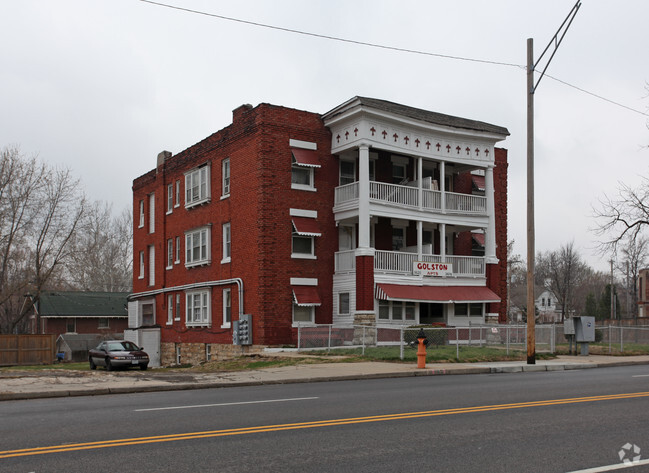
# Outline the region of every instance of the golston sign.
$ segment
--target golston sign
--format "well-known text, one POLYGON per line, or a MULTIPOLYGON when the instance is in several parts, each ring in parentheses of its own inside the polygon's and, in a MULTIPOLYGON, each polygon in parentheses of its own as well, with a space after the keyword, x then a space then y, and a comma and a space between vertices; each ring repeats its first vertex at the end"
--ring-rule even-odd
POLYGON ((417 275, 430 276, 447 276, 452 275, 453 272, 451 263, 434 263, 430 262, 415 261, 413 264, 413 274, 417 275))

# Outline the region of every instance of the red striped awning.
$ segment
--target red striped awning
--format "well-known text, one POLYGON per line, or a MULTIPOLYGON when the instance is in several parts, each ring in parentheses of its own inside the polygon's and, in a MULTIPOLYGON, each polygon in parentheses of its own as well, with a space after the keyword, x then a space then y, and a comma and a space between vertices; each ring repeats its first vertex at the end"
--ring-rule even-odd
POLYGON ((313 150, 309 150, 300 148, 291 148, 292 154, 297 164, 303 166, 319 168, 321 166, 317 151, 313 150))
POLYGON ((485 191, 486 189, 485 180, 485 176, 473 175, 471 176, 473 185, 477 190, 481 191, 485 191))
POLYGON ((318 237, 322 235, 317 220, 314 218, 293 216, 292 219, 293 226, 297 234, 301 236, 314 236, 318 237))
POLYGON ((321 301, 317 290, 317 286, 296 286, 292 286, 293 294, 295 303, 299 306, 321 306, 321 301))
POLYGON ((468 302, 475 302, 496 303, 501 301, 500 297, 490 289, 484 286, 421 286, 389 284, 377 283, 375 291, 375 298, 382 300, 394 300, 403 301, 447 303, 468 302))

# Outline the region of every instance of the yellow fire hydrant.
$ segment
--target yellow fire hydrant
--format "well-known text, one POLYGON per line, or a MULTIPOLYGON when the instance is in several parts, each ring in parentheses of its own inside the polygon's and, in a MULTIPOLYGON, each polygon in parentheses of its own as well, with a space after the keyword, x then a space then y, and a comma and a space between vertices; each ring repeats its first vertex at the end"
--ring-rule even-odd
POLYGON ((417 369, 424 369, 426 364, 426 348, 428 341, 423 329, 421 329, 417 336, 418 347, 417 354, 417 369))

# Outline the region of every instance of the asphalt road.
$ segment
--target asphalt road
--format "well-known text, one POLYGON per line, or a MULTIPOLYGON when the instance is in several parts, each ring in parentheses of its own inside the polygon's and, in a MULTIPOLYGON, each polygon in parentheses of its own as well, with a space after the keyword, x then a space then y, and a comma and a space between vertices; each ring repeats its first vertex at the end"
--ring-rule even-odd
MULTIPOLYGON (((620 450, 628 460, 649 458, 649 366, 624 367, 552 372, 424 377, 267 386, 0 402, 0 472, 190 472, 203 471, 326 472, 428 471, 461 472, 564 472, 620 464, 620 450)), ((649 471, 649 463, 627 471, 649 471)))

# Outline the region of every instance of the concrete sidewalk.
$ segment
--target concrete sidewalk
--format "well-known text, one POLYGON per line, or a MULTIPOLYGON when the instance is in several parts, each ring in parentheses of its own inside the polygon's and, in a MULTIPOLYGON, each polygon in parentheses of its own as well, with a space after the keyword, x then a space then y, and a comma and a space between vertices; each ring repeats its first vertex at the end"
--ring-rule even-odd
POLYGON ((91 371, 48 370, 28 371, 8 370, 0 371, 0 400, 11 400, 109 394, 248 386, 255 385, 366 379, 417 376, 553 371, 632 365, 649 365, 649 356, 618 357, 597 355, 585 356, 561 356, 553 360, 538 360, 536 365, 527 365, 525 361, 480 363, 428 363, 425 369, 417 369, 415 363, 359 362, 303 364, 297 365, 236 372, 204 373, 168 370, 129 371, 107 372, 103 370, 91 371))

